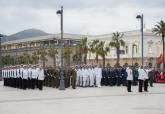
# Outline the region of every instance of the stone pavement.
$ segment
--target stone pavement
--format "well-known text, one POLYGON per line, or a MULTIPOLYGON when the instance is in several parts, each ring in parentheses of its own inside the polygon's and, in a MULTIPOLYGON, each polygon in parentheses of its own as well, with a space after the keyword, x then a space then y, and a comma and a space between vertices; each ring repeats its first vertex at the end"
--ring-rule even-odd
POLYGON ((34 90, 22 90, 8 87, 4 87, 0 81, 0 114, 165 114, 165 84, 155 84, 153 88, 149 88, 149 92, 139 93, 137 92, 138 88, 136 86, 132 88, 133 92, 129 94, 126 90, 126 87, 111 87, 91 88, 78 88, 74 90, 70 88, 64 91, 60 91, 54 88, 46 88, 45 86, 43 91, 39 91, 38 89, 34 90))

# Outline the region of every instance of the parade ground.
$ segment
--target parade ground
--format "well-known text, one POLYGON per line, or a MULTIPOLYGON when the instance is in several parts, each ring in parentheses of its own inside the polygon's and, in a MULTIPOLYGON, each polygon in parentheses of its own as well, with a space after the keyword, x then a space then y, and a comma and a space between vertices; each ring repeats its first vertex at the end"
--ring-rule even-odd
POLYGON ((126 91, 126 87, 111 87, 91 88, 78 88, 74 90, 70 88, 63 91, 59 91, 58 89, 52 88, 44 87, 43 92, 37 89, 33 90, 29 89, 30 90, 24 90, 8 87, 4 87, 2 80, 0 83, 0 114, 165 114, 165 84, 154 84, 154 87, 150 88, 149 86, 149 92, 139 93, 137 86, 132 87, 133 92, 129 93, 126 91))

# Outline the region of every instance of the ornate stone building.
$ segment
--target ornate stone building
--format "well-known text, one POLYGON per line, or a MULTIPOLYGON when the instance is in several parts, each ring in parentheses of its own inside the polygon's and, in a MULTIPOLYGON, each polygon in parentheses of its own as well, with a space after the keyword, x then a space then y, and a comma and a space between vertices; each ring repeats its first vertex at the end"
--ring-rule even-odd
MULTIPOLYGON (((37 37, 25 38, 27 39, 11 40, 10 38, 10 41, 6 40, 2 43, 2 51, 3 55, 10 54, 15 56, 15 57, 24 52, 32 53, 35 50, 42 46, 46 48, 54 47, 54 48, 58 49, 59 53, 60 53, 60 34, 57 34, 53 35, 48 35, 37 37)), ((126 63, 130 64, 131 65, 137 63, 141 65, 141 38, 141 34, 140 30, 136 30, 132 31, 128 31, 122 33, 124 33, 123 41, 124 40, 126 44, 122 49, 124 53, 120 55, 120 64, 122 65, 126 63)), ((157 36, 153 34, 151 30, 144 30, 144 65, 148 65, 148 63, 151 63, 156 66, 158 57, 162 52, 162 41, 160 36, 157 36)), ((81 39, 87 37, 89 42, 96 39, 100 40, 105 41, 107 45, 108 45, 112 38, 112 34, 96 35, 88 35, 68 34, 64 34, 64 42, 68 44, 69 46, 74 47, 79 43, 81 39)), ((109 63, 112 67, 116 62, 116 50, 113 48, 111 48, 110 51, 106 57, 106 64, 109 63)), ((88 63, 91 63, 89 64, 95 63, 95 55, 90 52, 88 54, 88 63)), ((57 59, 57 65, 61 64, 60 63, 60 54, 59 55, 57 59)), ((52 60, 49 58, 47 63, 48 65, 52 65, 52 60)), ((102 63, 102 60, 99 56, 99 63, 102 63)))
MULTIPOLYGON (((120 64, 122 65, 126 63, 130 64, 131 65, 137 63, 140 65, 141 65, 142 46, 141 45, 141 34, 140 30, 133 30, 135 31, 131 31, 121 32, 124 33, 123 40, 124 40, 126 44, 125 47, 122 47, 121 50, 124 50, 124 53, 120 55, 121 61, 120 59, 120 64)), ((157 36, 153 34, 151 30, 146 30, 145 28, 144 33, 144 65, 149 65, 147 64, 151 63, 155 66, 157 66, 157 59, 160 55, 162 52, 162 43, 161 36, 157 36)), ((105 41, 107 45, 108 45, 112 38, 112 34, 105 34, 103 35, 89 36, 89 39, 92 40, 96 40, 96 39, 100 40, 105 41)), ((113 48, 111 48, 110 51, 106 57, 106 63, 108 63, 113 66, 116 62, 116 50, 113 48)), ((96 62, 92 60, 94 60, 95 56, 95 55, 90 53, 89 52, 88 57, 90 60, 90 62, 96 62)), ((101 63, 101 57, 99 62, 101 63)))

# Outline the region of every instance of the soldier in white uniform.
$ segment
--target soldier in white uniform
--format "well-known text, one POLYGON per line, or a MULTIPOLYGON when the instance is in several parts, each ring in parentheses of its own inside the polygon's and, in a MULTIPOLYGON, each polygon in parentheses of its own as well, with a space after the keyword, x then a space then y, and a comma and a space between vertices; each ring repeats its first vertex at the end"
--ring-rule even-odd
POLYGON ((28 70, 27 66, 24 65, 23 72, 23 88, 24 90, 27 89, 27 85, 28 75, 28 70))
POLYGON ((145 70, 144 81, 144 91, 147 92, 148 92, 148 83, 149 75, 148 77, 149 72, 153 69, 146 68, 145 70))
POLYGON ((32 78, 32 70, 31 65, 28 65, 28 82, 27 82, 29 90, 31 87, 32 89, 32 80, 31 82, 32 78))
POLYGON ((16 66, 13 66, 13 72, 14 82, 14 86, 16 89, 17 85, 17 73, 16 66))
POLYGON ((11 87, 14 87, 14 70, 13 66, 10 67, 10 71, 11 83, 11 87))
POLYGON ((94 71, 92 66, 90 66, 89 71, 90 76, 89 74, 90 83, 90 87, 93 87, 94 85, 94 71))
POLYGON ((143 82, 144 82, 145 72, 142 66, 141 67, 140 66, 138 70, 139 76, 138 75, 139 84, 139 92, 142 92, 143 82))
POLYGON ((5 80, 6 78, 5 86, 8 86, 8 67, 6 67, 5 70, 5 80))
POLYGON ((38 89, 39 87, 38 83, 39 84, 38 76, 39 78, 40 66, 38 65, 36 65, 36 85, 38 89))
POLYGON ((9 66, 7 69, 7 86, 11 86, 11 77, 10 72, 11 74, 10 70, 11 70, 9 66))
POLYGON ((38 75, 39 73, 38 78, 38 84, 39 90, 42 90, 43 88, 44 75, 44 69, 40 66, 39 70, 38 71, 38 75))
POLYGON ((79 69, 76 65, 76 75, 77 73, 76 81, 76 85, 79 86, 80 86, 80 67, 79 69))
POLYGON ((22 63, 19 69, 19 75, 20 73, 19 80, 19 88, 22 89, 23 89, 23 68, 24 70, 23 65, 22 63))
POLYGON ((90 66, 88 65, 86 69, 86 74, 87 76, 86 79, 87 77, 86 82, 86 87, 89 87, 90 85, 90 66))
POLYGON ((6 81, 5 72, 5 68, 6 67, 2 68, 2 77, 4 81, 4 86, 6 86, 6 81))
POLYGON ((95 67, 96 79, 96 85, 97 87, 101 87, 101 82, 102 74, 102 70, 98 65, 95 67))
POLYGON ((132 69, 129 67, 128 66, 126 70, 127 74, 127 90, 128 92, 132 92, 131 89, 132 82, 133 80, 133 76, 132 69))
POLYGON ((83 77, 83 87, 86 87, 87 85, 87 81, 88 71, 87 66, 84 65, 84 68, 82 69, 83 77))
POLYGON ((16 87, 19 88, 19 76, 20 78, 19 70, 19 66, 17 64, 16 69, 16 87))
POLYGON ((32 84, 32 89, 35 89, 36 83, 36 79, 37 81, 36 76, 37 78, 36 74, 37 76, 36 66, 33 66, 32 69, 32 80, 31 78, 32 84))

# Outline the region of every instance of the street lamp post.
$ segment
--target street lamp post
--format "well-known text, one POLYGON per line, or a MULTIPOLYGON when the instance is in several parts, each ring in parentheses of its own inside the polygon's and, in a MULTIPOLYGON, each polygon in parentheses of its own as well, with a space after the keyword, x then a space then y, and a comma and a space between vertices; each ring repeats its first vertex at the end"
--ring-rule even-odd
POLYGON ((144 40, 143 37, 144 37, 143 34, 143 14, 139 15, 138 14, 136 18, 141 20, 141 34, 142 46, 142 50, 141 48, 142 54, 142 59, 141 57, 142 61, 142 68, 144 64, 144 59, 143 46, 144 48, 143 44, 144 46, 143 41, 144 40))
POLYGON ((2 57, 1 44, 1 39, 3 36, 4 35, 0 34, 0 81, 2 78, 2 57))
POLYGON ((61 9, 57 11, 57 14, 60 14, 61 18, 61 68, 60 72, 61 70, 60 75, 60 83, 59 90, 65 90, 64 77, 64 71, 63 58, 63 47, 64 49, 63 44, 63 6, 61 6, 61 9))

